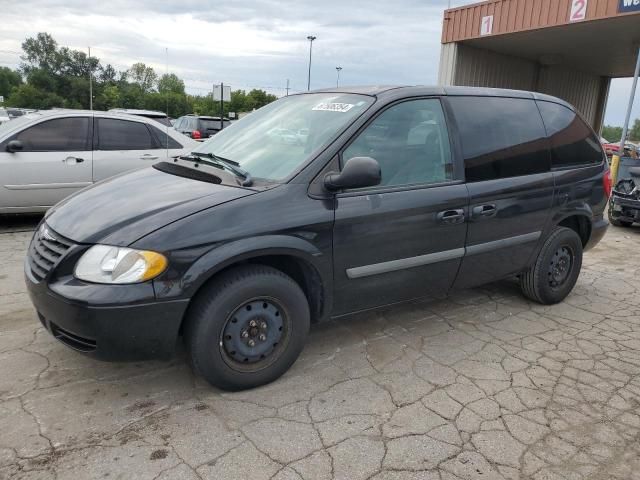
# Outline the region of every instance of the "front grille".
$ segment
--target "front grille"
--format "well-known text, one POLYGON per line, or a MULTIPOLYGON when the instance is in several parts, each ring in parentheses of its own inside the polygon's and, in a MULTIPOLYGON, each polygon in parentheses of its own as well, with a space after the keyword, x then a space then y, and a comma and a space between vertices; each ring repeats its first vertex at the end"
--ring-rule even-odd
POLYGON ((45 223, 42 225, 35 234, 30 245, 28 255, 28 261, 29 267, 34 278, 38 281, 42 281, 73 244, 48 228, 45 223))

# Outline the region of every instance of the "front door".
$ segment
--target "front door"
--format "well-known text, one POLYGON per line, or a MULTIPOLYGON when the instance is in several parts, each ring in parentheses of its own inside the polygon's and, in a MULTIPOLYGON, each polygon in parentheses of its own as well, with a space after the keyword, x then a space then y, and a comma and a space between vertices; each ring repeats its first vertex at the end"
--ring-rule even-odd
POLYGON ((392 105, 376 117, 341 154, 341 163, 358 156, 368 156, 377 160, 381 166, 382 182, 378 187, 340 192, 336 198, 334 237, 334 316, 420 297, 435 297, 446 294, 454 281, 464 250, 466 232, 467 190, 455 171, 450 140, 440 100, 435 98, 409 100, 392 105))
POLYGON ((0 151, 0 209, 6 212, 50 207, 72 193, 91 184, 92 180, 92 158, 90 128, 91 121, 89 117, 72 116, 47 120, 26 128, 3 142, 0 151), (12 153, 6 150, 6 144, 13 139, 22 142, 23 150, 12 153))

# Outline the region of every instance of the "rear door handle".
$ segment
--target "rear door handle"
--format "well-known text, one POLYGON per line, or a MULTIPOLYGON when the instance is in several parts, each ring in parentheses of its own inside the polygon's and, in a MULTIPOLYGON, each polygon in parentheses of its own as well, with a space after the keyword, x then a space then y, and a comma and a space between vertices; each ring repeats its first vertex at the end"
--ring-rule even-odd
POLYGON ((451 224, 458 224, 464 222, 465 217, 463 209, 456 209, 452 210, 448 210, 437 213, 437 219, 440 223, 451 224))
POLYGON ((159 158, 159 157, 154 155, 148 154, 143 154, 140 158, 140 159, 145 160, 155 160, 159 158))
POLYGON ((495 216, 497 212, 496 204, 488 204, 486 205, 482 205, 473 207, 472 212, 472 216, 475 218, 487 218, 495 216))

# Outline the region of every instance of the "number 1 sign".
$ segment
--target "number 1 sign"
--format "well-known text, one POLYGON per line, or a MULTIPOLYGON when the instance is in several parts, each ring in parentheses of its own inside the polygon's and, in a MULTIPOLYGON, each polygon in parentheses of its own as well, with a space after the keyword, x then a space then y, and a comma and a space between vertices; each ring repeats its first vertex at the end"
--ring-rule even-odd
POLYGON ((483 36, 492 34, 493 26, 493 19, 494 19, 493 15, 489 16, 486 16, 482 18, 480 35, 483 36))
POLYGON ((580 21, 585 19, 586 15, 588 0, 572 0, 570 15, 569 20, 571 22, 580 21))

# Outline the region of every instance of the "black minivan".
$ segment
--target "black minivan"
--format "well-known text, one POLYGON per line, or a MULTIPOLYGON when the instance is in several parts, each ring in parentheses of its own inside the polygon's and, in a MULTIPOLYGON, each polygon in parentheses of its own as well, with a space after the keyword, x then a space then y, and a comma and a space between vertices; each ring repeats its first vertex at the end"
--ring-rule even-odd
POLYGON ((609 223, 602 217, 610 190, 608 168, 599 139, 569 104, 556 98, 529 92, 457 87, 372 87, 321 91, 285 97, 249 115, 199 146, 192 154, 104 181, 67 199, 49 211, 32 239, 25 265, 27 287, 42 324, 56 338, 73 349, 107 361, 170 357, 182 336, 194 368, 211 383, 225 389, 245 389, 272 381, 287 371, 302 350, 311 323, 418 298, 439 298, 456 289, 468 288, 507 277, 519 276, 524 294, 533 301, 550 304, 562 301, 575 286, 584 253, 601 239, 609 223), (280 129, 306 133, 296 142, 280 142, 270 132, 280 129))

